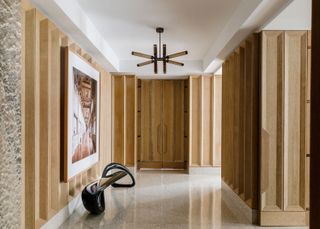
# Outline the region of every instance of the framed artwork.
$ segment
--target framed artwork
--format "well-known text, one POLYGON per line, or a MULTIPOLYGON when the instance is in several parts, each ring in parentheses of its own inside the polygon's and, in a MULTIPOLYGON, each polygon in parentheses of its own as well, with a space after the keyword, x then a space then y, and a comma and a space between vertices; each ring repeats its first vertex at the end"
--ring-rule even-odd
POLYGON ((83 59, 79 56, 71 51, 67 48, 64 48, 63 52, 64 84, 64 158, 64 175, 63 180, 67 183, 69 179, 82 172, 90 168, 99 161, 99 103, 100 73, 83 59))

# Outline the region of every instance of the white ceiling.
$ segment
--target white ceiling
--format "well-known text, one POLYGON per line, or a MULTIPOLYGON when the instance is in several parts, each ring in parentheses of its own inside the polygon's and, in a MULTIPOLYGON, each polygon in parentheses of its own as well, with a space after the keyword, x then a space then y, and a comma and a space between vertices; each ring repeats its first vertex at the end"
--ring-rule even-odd
POLYGON ((168 53, 172 53, 178 51, 188 50, 190 54, 180 59, 187 60, 201 60, 205 55, 230 18, 241 1, 237 0, 154 0, 121 0, 113 1, 109 0, 105 1, 97 0, 77 0, 97 28, 108 42, 120 60, 138 59, 130 54, 132 50, 139 51, 152 54, 153 44, 158 43, 158 36, 154 29, 159 26, 164 27, 163 41, 167 44, 168 53))
POLYGON ((118 0, 114 1, 108 0, 32 0, 35 5, 59 27, 110 72, 124 72, 131 73, 141 76, 153 76, 153 66, 137 68, 136 64, 145 60, 131 55, 131 51, 138 51, 152 54, 152 45, 158 42, 158 37, 154 29, 159 26, 164 27, 163 41, 167 44, 168 53, 189 50, 189 55, 176 59, 185 62, 185 67, 169 66, 166 78, 183 76, 191 74, 199 74, 205 72, 214 72, 221 66, 223 59, 251 33, 269 23, 292 2, 306 0, 118 0))

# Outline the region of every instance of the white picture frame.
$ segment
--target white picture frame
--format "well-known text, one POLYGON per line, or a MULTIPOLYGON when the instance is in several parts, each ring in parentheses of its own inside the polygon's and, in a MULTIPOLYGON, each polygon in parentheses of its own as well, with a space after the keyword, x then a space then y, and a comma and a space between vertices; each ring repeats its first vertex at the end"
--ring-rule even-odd
POLYGON ((99 149, 99 141, 100 133, 99 129, 100 113, 100 73, 81 57, 74 53, 68 48, 64 48, 63 58, 64 70, 64 154, 64 182, 68 182, 73 177, 80 173, 89 169, 97 163, 98 163, 100 154, 99 149))

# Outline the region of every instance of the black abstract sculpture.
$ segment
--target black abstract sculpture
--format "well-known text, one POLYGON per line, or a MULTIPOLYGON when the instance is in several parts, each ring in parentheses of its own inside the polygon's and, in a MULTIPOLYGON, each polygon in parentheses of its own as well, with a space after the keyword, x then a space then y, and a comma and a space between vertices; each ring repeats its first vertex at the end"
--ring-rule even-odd
POLYGON ((101 179, 90 184, 85 187, 82 192, 82 201, 85 208, 91 213, 97 215, 102 213, 105 209, 104 190, 111 185, 111 186, 116 188, 121 187, 131 187, 135 186, 135 180, 133 176, 128 169, 124 166, 118 163, 111 163, 106 166, 102 174, 101 179), (131 184, 121 184, 115 182, 126 176, 127 174, 132 180, 131 184), (118 170, 114 172, 109 174, 108 174, 111 170, 118 170))

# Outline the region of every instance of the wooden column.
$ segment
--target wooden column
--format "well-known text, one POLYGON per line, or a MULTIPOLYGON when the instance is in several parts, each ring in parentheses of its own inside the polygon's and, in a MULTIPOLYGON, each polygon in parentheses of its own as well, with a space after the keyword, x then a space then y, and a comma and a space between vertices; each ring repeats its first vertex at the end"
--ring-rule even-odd
POLYGON ((136 97, 136 85, 137 79, 133 76, 113 76, 112 84, 113 98, 112 100, 113 108, 113 161, 124 164, 124 165, 133 167, 136 166, 136 162, 135 158, 136 152, 136 135, 137 133, 135 129, 136 127, 136 115, 135 106, 137 98, 136 97))

